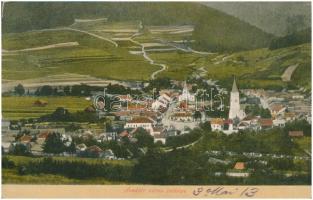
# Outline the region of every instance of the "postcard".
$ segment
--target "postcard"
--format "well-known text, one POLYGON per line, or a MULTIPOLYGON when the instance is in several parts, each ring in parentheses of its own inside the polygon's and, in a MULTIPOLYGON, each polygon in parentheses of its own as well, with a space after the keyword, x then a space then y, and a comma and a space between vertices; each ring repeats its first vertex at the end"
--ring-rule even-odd
POLYGON ((311 107, 312 103, 311 36, 311 2, 201 2, 110 2, 106 1, 88 2, 60 1, 56 2, 16 1, 1 1, 2 41, 2 93, 1 143, 2 151, 2 198, 311 198, 311 107))

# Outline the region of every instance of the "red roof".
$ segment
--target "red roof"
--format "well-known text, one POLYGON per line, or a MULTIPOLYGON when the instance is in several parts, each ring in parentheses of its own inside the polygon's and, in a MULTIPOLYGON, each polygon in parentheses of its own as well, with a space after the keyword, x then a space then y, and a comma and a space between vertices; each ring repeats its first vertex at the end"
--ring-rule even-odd
POLYGON ((32 137, 27 135, 23 135, 19 140, 22 142, 30 142, 32 138, 32 137))
POLYGON ((237 162, 234 167, 234 169, 241 170, 245 169, 245 164, 242 162, 237 162))
POLYGON ((129 121, 127 122, 129 123, 153 123, 153 121, 148 118, 144 117, 137 117, 129 121))
POLYGON ((85 150, 92 152, 94 152, 98 153, 103 151, 101 148, 96 145, 94 145, 89 147, 85 150))
POLYGON ((119 135, 121 137, 125 137, 129 135, 128 131, 126 130, 122 131, 119 135))
POLYGON ((215 118, 211 119, 211 124, 215 124, 222 125, 224 124, 224 120, 221 118, 215 118))
POLYGON ((37 138, 42 138, 46 139, 50 133, 49 131, 44 131, 46 132, 42 132, 37 135, 37 138))
POLYGON ((226 119, 228 120, 224 120, 224 124, 233 124, 233 123, 232 119, 226 119))
POLYGON ((273 111, 278 112, 284 108, 283 106, 279 104, 274 104, 276 105, 271 106, 271 110, 273 111))
POLYGON ((273 126, 273 120, 271 119, 267 119, 261 118, 263 119, 259 119, 259 122, 261 126, 266 126, 264 127, 269 126, 273 126))
POLYGON ((192 117, 192 114, 187 112, 178 112, 173 114, 175 115, 173 116, 178 117, 192 117))

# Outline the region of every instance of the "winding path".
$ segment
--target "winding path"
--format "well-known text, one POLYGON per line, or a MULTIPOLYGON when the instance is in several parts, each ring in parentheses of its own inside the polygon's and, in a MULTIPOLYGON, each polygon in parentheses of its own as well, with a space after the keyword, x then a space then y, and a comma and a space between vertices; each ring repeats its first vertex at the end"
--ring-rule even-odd
POLYGON ((140 46, 141 46, 141 50, 144 58, 152 65, 160 66, 161 68, 161 69, 156 71, 151 74, 151 78, 152 80, 155 79, 156 75, 167 69, 167 66, 165 64, 155 63, 155 61, 150 58, 147 54, 145 50, 145 48, 143 44, 139 43, 139 42, 134 40, 133 38, 139 35, 140 35, 140 33, 136 33, 131 37, 129 39, 130 41, 140 46))

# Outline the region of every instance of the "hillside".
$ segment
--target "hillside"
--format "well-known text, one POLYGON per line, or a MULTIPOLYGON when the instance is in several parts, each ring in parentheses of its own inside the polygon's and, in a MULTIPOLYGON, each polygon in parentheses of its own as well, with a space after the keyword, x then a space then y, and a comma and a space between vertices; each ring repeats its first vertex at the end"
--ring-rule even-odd
POLYGON ((294 2, 286 2, 282 1, 280 2, 203 2, 203 4, 234 16, 259 28, 266 32, 271 33, 278 36, 283 36, 289 34, 292 28, 292 32, 299 30, 304 29, 311 26, 311 3, 302 1, 294 2))
POLYGON ((270 44, 269 48, 271 49, 275 49, 287 47, 302 44, 307 43, 311 43, 311 28, 306 28, 308 29, 301 30, 285 36, 273 39, 273 40, 270 44))
POLYGON ((153 3, 141 2, 143 3, 127 2, 116 3, 108 2, 103 3, 95 2, 91 3, 81 2, 10 2, 5 4, 3 22, 3 33, 21 32, 36 29, 41 29, 73 25, 75 18, 99 18, 107 17, 111 22, 126 21, 142 21, 144 26, 155 25, 195 25, 195 30, 190 39, 196 40, 192 47, 199 50, 214 51, 232 51, 254 49, 268 46, 273 36, 264 32, 257 28, 236 18, 198 3, 175 3, 171 2, 163 3, 153 3))

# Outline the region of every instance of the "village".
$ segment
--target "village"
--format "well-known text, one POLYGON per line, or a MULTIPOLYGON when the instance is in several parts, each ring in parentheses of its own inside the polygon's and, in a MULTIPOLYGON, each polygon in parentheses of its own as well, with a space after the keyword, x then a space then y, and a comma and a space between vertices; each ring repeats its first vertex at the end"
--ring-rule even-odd
MULTIPOLYGON (((235 134, 241 131, 246 130, 258 131, 270 129, 277 127, 284 127, 286 123, 291 122, 297 119, 304 119, 311 124, 311 96, 307 97, 299 92, 295 91, 287 91, 277 92, 267 91, 260 89, 244 89, 240 91, 234 77, 232 88, 229 97, 229 107, 223 104, 223 98, 212 98, 213 94, 207 95, 209 98, 205 98, 199 94, 200 88, 194 93, 190 92, 193 86, 185 81, 180 82, 181 89, 163 89, 159 90, 158 96, 154 95, 140 98, 129 95, 111 95, 104 92, 95 92, 90 98, 94 105, 85 109, 85 111, 92 112, 96 112, 98 118, 106 118, 106 124, 109 118, 110 126, 100 126, 94 123, 78 123, 80 127, 75 130, 66 130, 62 123, 50 122, 38 122, 19 124, 12 124, 8 121, 2 121, 2 147, 5 153, 15 152, 17 147, 24 146, 25 151, 34 155, 41 156, 54 155, 43 151, 44 146, 49 135, 57 132, 65 148, 70 150, 57 154, 63 156, 78 156, 102 158, 111 160, 118 159, 131 159, 133 155, 130 151, 125 157, 118 157, 111 148, 103 149, 95 144, 100 143, 114 141, 121 143, 126 139, 132 143, 138 142, 138 138, 134 137, 135 133, 139 130, 145 130, 153 139, 153 143, 165 146, 169 137, 171 138, 187 134, 201 124, 208 123, 212 132, 221 132, 226 135, 235 134), (217 111, 228 111, 228 116, 224 117, 210 117, 206 111, 215 109, 217 111), (262 113, 249 112, 249 107, 257 107, 265 112, 262 113), (91 145, 87 145, 82 141, 91 141, 96 141, 91 145), (111 101, 107 101, 107 96, 110 96, 111 101), (78 144, 77 141, 83 142, 78 144)), ((302 137, 304 132, 299 130, 289 131, 289 137, 302 137)), ((140 153, 145 154, 146 148, 140 148, 140 153)), ((34 102, 38 104, 43 104, 46 102, 34 102)), ((218 92, 225 92, 224 88, 218 92)))

